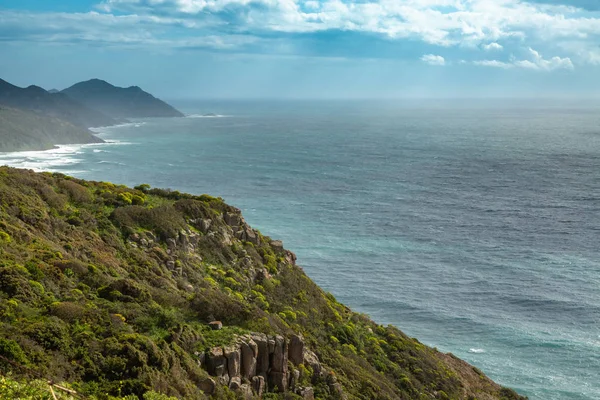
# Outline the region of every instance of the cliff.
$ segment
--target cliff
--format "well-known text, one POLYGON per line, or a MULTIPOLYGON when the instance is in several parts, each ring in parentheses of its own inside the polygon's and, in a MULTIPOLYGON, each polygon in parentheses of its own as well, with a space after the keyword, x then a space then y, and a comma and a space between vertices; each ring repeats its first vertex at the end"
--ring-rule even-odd
POLYGON ((35 150, 44 150, 53 148, 58 144, 75 144, 100 143, 104 142, 86 129, 58 119, 49 117, 32 112, 4 107, 0 106, 0 152, 35 150))
POLYGON ((82 396, 104 399, 133 395, 149 399, 167 399, 158 393, 178 398, 195 399, 271 398, 281 399, 522 399, 515 393, 496 384, 477 369, 452 356, 428 347, 391 326, 381 326, 341 304, 313 283, 296 263, 296 257, 279 242, 250 227, 237 209, 209 195, 195 196, 141 185, 133 189, 104 182, 83 181, 59 174, 41 173, 0 167, 0 372, 12 374, 0 379, 0 397, 14 396, 26 387, 36 391, 50 379, 76 391, 82 396))
POLYGON ((90 108, 98 110, 105 114, 117 119, 130 118, 159 117, 180 117, 184 115, 170 105, 135 86, 124 88, 114 86, 107 82, 97 79, 93 79, 88 81, 78 83, 60 92, 90 108))

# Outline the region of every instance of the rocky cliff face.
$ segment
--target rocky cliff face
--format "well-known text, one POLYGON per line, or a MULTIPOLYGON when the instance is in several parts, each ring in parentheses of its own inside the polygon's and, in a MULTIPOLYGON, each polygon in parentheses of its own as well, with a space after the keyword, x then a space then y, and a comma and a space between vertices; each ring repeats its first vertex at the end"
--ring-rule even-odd
MULTIPOLYGON (((325 373, 315 353, 305 348, 303 339, 297 335, 293 335, 289 340, 279 335, 271 336, 259 333, 253 333, 248 335, 240 336, 230 345, 223 347, 214 347, 204 353, 197 353, 199 364, 208 371, 211 376, 201 384, 206 394, 213 394, 218 384, 224 385, 248 398, 255 396, 259 397, 268 391, 273 392, 291 392, 299 395, 304 399, 314 399, 314 390, 311 384, 323 379, 325 373)), ((341 387, 335 389, 344 397, 341 387)))
POLYGON ((431 349, 393 327, 377 325, 366 316, 355 313, 316 286, 296 263, 296 257, 281 244, 247 225, 239 210, 210 195, 194 196, 142 185, 134 189, 103 182, 89 182, 54 174, 39 174, 0 166, 0 355, 11 362, 0 361, 0 369, 24 378, 33 372, 46 380, 61 381, 85 395, 104 396, 142 395, 150 390, 185 399, 269 398, 372 399, 521 399, 517 394, 494 383, 478 370, 452 356, 431 349))

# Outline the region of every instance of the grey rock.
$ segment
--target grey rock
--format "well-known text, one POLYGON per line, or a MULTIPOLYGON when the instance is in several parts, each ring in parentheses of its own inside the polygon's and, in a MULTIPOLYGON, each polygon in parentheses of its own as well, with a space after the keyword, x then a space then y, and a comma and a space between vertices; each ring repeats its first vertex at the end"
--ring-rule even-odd
POLYGON ((262 396, 265 390, 265 381, 264 377, 260 376, 256 376, 252 378, 252 389, 255 394, 259 397, 263 397, 262 396))
POLYGON ((199 387, 205 394, 212 395, 215 391, 216 387, 216 383, 214 379, 210 378, 208 378, 200 382, 199 387))
POLYGON ((230 378, 239 378, 240 374, 240 348, 237 346, 229 346, 224 348, 224 355, 227 360, 227 364, 228 372, 230 378))
POLYGON ((241 353, 241 373, 242 377, 246 379, 250 379, 256 375, 257 364, 258 348, 257 344, 251 339, 249 337, 248 340, 242 343, 240 347, 241 353))
POLYGON ((200 230, 204 233, 208 232, 212 223, 212 220, 208 219, 202 219, 200 222, 199 226, 200 230))
POLYGON ((252 334, 252 340, 256 343, 257 347, 257 357, 256 374, 266 378, 269 367, 269 348, 267 336, 263 334, 252 334))
POLYGON ((238 390, 241 386, 241 379, 239 376, 235 376, 230 379, 229 386, 230 389, 236 391, 234 390, 238 390))
POLYGON ((304 352, 304 360, 303 364, 310 367, 313 371, 312 382, 315 383, 322 375, 323 371, 320 363, 318 358, 315 353, 309 350, 305 349, 304 352))
POLYGON ((269 374, 269 387, 270 391, 286 392, 287 388, 287 373, 271 371, 269 374))
POLYGON ((206 359, 207 370, 209 374, 213 376, 220 377, 227 373, 227 361, 223 353, 223 349, 220 347, 215 347, 210 350, 207 354, 206 359))
POLYGON ((169 247, 171 249, 175 248, 177 245, 176 240, 173 238, 168 238, 166 241, 167 247, 169 247))
POLYGON ((274 350, 272 356, 271 369, 276 372, 287 373, 288 348, 287 341, 283 337, 278 335, 274 337, 275 341, 274 350))
POLYGON ((298 365, 303 363, 304 359, 304 343, 303 338, 297 335, 292 335, 290 339, 288 355, 289 359, 294 365, 298 365))
POLYGON ((197 358, 197 362, 198 366, 202 368, 203 367, 206 365, 206 354, 202 352, 194 352, 194 354, 197 358))
POLYGON ((294 389, 299 381, 300 375, 300 371, 296 369, 292 369, 288 374, 289 375, 289 379, 288 386, 289 390, 294 390, 294 389))
POLYGON ((297 394, 301 396, 304 400, 314 400, 314 389, 311 387, 307 387, 305 388, 301 388, 297 390, 297 394))
POLYGON ((245 383, 241 385, 238 391, 243 397, 245 399, 250 400, 253 398, 253 394, 252 387, 250 384, 245 383))
POLYGON ((285 252, 285 258, 288 263, 292 265, 296 265, 297 256, 292 252, 287 250, 285 252))
POLYGON ((270 244, 274 251, 279 252, 283 252, 284 248, 283 246, 283 242, 280 240, 272 240, 270 243, 270 244))

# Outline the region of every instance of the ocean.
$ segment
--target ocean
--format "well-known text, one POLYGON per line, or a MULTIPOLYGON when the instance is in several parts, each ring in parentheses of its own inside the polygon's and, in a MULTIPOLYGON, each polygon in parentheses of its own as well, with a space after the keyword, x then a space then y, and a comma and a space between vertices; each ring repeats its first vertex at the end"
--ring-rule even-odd
POLYGON ((241 209, 249 223, 271 237, 282 239, 309 276, 338 300, 384 324, 393 324, 422 342, 465 359, 497 381, 535 400, 565 399, 584 400, 600 399, 600 163, 600 107, 583 104, 542 104, 538 102, 366 101, 192 101, 173 103, 190 116, 176 119, 150 119, 96 130, 107 144, 64 146, 52 151, 0 154, 0 164, 60 172, 81 178, 133 185, 140 184, 219 196, 241 209))

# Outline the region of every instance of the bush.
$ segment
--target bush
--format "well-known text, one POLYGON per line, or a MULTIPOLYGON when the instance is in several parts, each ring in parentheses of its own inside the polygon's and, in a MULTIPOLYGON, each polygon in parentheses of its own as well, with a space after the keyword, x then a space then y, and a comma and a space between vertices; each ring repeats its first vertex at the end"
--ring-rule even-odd
MULTIPOLYGON (((0 355, 9 359, 19 364, 24 365, 28 363, 27 357, 25 353, 20 346, 16 341, 10 339, 0 338, 0 355)), ((8 363, 6 363, 2 360, 0 360, 0 367, 5 367, 1 369, 11 370, 14 367, 8 363)))

